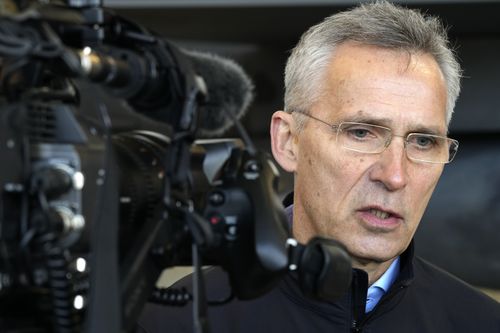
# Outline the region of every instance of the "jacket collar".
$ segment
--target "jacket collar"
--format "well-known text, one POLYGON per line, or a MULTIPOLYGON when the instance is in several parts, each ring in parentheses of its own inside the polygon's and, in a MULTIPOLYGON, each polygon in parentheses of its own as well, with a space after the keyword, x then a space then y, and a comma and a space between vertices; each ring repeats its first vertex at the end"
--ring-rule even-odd
POLYGON ((399 275, 394 284, 399 284, 407 286, 411 283, 414 277, 413 265, 414 251, 414 242, 413 238, 407 249, 401 254, 400 259, 400 270, 399 275))

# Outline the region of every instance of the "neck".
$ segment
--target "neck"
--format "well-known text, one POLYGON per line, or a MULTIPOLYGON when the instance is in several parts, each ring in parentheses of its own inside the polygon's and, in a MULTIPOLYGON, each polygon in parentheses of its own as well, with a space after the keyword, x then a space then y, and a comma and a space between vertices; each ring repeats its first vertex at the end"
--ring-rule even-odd
POLYGON ((383 262, 376 262, 364 259, 357 258, 352 256, 352 264, 353 268, 361 269, 367 272, 369 281, 368 282, 370 286, 382 276, 387 270, 396 258, 393 258, 387 261, 383 262))

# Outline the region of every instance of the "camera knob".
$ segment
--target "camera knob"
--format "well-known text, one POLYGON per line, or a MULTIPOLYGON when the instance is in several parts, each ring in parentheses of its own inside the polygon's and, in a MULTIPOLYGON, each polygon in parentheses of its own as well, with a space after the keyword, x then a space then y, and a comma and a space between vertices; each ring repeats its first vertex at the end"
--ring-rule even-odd
POLYGON ((66 165, 52 165, 41 168, 35 172, 32 178, 32 187, 44 192, 48 198, 54 198, 59 197, 67 193, 72 189, 81 190, 83 187, 84 181, 84 177, 82 173, 73 169, 66 165))
POLYGON ((73 231, 81 230, 85 225, 85 221, 83 216, 79 214, 75 214, 72 210, 67 207, 61 206, 57 206, 52 208, 57 214, 62 224, 63 230, 66 234, 73 231))

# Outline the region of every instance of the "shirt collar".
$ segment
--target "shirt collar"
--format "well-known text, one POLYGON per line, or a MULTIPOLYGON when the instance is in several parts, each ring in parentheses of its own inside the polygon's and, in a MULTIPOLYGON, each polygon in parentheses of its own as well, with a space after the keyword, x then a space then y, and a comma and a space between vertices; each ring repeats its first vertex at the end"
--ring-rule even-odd
POLYGON ((369 287, 372 288, 378 287, 380 288, 385 292, 383 293, 387 292, 398 276, 400 269, 400 259, 398 256, 391 264, 384 274, 376 281, 369 287))

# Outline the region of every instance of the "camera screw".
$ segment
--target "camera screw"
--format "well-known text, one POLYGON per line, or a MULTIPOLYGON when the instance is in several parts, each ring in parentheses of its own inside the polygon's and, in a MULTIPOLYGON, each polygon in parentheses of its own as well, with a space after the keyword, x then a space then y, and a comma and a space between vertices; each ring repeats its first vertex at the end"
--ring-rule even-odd
POLYGON ((236 216, 226 216, 225 221, 226 226, 225 227, 225 235, 227 240, 232 241, 236 240, 238 236, 239 232, 238 225, 238 220, 236 216))
POLYGON ((225 198, 224 194, 220 191, 214 191, 209 194, 209 201, 211 205, 216 206, 220 206, 225 203, 225 198))
POLYGON ((244 174, 243 174, 246 179, 253 180, 258 178, 261 170, 261 168, 258 162, 254 160, 251 160, 247 161, 244 167, 244 174))

